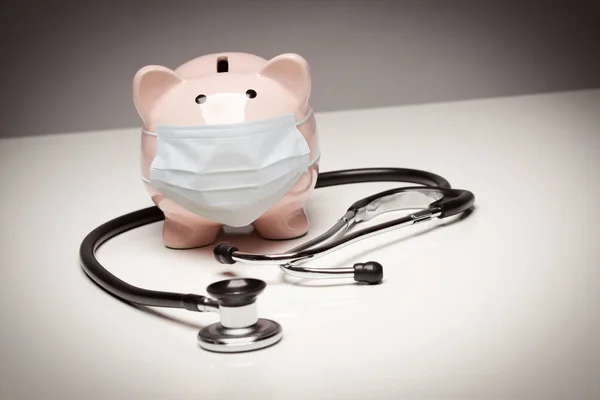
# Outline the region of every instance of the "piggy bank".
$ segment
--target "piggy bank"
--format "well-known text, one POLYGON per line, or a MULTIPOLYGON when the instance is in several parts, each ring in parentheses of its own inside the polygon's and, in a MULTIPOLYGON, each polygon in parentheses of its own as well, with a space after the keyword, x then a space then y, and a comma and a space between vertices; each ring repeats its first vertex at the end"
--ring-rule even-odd
POLYGON ((153 202, 165 215, 162 236, 165 247, 177 249, 193 248, 213 244, 224 226, 252 226, 261 237, 274 240, 298 238, 310 229, 305 206, 317 180, 320 154, 316 123, 310 103, 311 77, 307 60, 296 54, 283 54, 267 60, 256 55, 241 53, 219 53, 201 56, 185 63, 174 70, 153 65, 140 68, 133 80, 133 101, 142 123, 141 146, 141 173, 144 184, 153 202))

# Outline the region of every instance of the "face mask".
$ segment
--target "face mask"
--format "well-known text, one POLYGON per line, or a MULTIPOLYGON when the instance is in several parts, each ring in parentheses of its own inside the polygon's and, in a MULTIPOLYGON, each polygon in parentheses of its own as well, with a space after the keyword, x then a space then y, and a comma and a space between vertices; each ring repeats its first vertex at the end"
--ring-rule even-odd
POLYGON ((258 121, 232 124, 199 126, 158 126, 156 134, 144 131, 144 133, 157 136, 156 155, 150 167, 150 179, 146 181, 173 201, 189 211, 213 221, 234 227, 248 226, 281 199, 318 158, 310 161, 310 150, 308 144, 297 127, 307 121, 313 112, 310 112, 302 121, 296 122, 293 114, 285 115, 258 121))

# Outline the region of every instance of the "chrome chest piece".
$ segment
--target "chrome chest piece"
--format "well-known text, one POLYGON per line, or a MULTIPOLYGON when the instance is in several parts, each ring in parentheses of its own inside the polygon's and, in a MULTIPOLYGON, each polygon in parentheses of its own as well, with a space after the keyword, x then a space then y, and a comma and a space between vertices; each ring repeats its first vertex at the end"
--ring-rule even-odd
POLYGON ((266 288, 266 284, 263 280, 253 279, 236 278, 213 283, 207 287, 207 291, 216 301, 208 298, 204 306, 198 306, 204 311, 214 311, 220 313, 221 321, 203 328, 198 334, 199 345, 206 350, 217 352, 242 352, 263 349, 279 342, 282 337, 282 328, 277 322, 266 319, 258 318, 256 298, 266 288))

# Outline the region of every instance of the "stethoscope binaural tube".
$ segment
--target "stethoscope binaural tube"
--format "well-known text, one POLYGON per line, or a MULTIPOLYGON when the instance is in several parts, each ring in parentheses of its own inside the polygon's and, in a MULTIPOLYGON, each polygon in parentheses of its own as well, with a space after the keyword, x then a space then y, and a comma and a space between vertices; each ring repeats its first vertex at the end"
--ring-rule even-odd
MULTIPOLYGON (((380 281, 381 272, 375 263, 360 263, 352 268, 333 270, 304 268, 297 265, 333 250, 374 234, 435 218, 445 218, 468 210, 474 203, 474 196, 470 191, 452 189, 448 181, 440 176, 426 171, 398 168, 367 168, 335 171, 320 173, 317 180, 316 188, 358 183, 377 182, 402 182, 418 184, 423 186, 392 189, 373 195, 354 203, 340 220, 326 233, 288 252, 277 255, 259 255, 241 252, 229 244, 220 244, 215 247, 215 257, 222 263, 246 262, 277 263, 287 273, 298 276, 321 277, 333 276, 350 277, 367 282, 380 281), (352 226, 385 212, 396 210, 399 199, 404 200, 412 195, 423 196, 433 200, 421 211, 351 233, 346 233, 352 226)), ((118 235, 136 228, 163 220, 165 216, 159 208, 152 206, 116 218, 101 225, 88 234, 81 243, 79 255, 82 268, 95 283, 111 294, 129 303, 154 307, 182 308, 192 311, 213 311, 219 307, 217 301, 202 295, 149 290, 128 284, 106 270, 96 258, 96 251, 105 242, 118 235)))
POLYGON ((350 268, 307 268, 299 265, 330 253, 334 250, 363 239, 402 227, 408 226, 438 218, 446 218, 464 212, 473 205, 474 196, 470 191, 454 189, 429 187, 403 187, 384 191, 355 202, 347 211, 328 231, 314 239, 284 253, 267 255, 242 252, 234 246, 226 242, 217 244, 214 249, 215 259, 224 264, 233 264, 237 262, 253 264, 279 264, 284 273, 303 278, 351 278, 358 282, 374 284, 380 283, 383 278, 383 267, 377 262, 356 263, 350 268), (352 232, 350 230, 361 223, 387 212, 420 208, 420 210, 409 215, 352 232), (415 200, 429 199, 427 203, 417 205, 415 200))
POLYGON ((81 265, 86 274, 98 285, 111 294, 130 303, 152 307, 183 308, 192 311, 201 311, 199 305, 204 304, 216 306, 210 299, 201 295, 176 293, 144 289, 128 284, 109 272, 100 264, 95 255, 99 247, 109 240, 121 234, 133 229, 164 220, 164 214, 159 208, 152 206, 120 216, 99 226, 87 235, 81 243, 79 255, 81 265))

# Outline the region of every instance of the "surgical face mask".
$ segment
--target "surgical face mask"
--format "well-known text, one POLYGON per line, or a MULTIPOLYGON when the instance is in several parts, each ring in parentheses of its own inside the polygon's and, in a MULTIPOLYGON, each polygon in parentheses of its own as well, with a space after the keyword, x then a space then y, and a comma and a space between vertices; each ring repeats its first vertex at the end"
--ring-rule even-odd
POLYGON ((144 133, 157 136, 156 155, 150 167, 150 179, 146 181, 180 206, 200 216, 229 226, 238 227, 249 225, 281 199, 318 158, 310 159, 310 150, 308 144, 297 127, 307 121, 311 117, 312 111, 301 121, 296 122, 293 113, 258 121, 220 125, 191 126, 158 125, 156 134, 144 131, 144 133))

